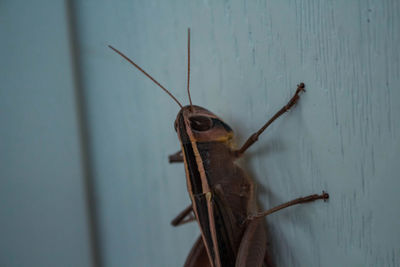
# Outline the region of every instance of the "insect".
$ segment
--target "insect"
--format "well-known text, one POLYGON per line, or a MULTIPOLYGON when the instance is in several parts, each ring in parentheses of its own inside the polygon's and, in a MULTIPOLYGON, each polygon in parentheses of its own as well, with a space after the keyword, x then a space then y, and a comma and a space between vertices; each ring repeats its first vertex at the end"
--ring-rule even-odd
POLYGON ((271 123, 295 105, 299 98, 299 94, 305 90, 305 85, 300 83, 292 98, 269 120, 258 131, 251 135, 239 149, 235 149, 232 144, 233 132, 230 126, 217 116, 203 107, 193 105, 190 95, 190 29, 188 29, 188 58, 187 89, 190 105, 184 106, 163 86, 129 58, 113 47, 109 47, 133 65, 162 89, 181 107, 174 124, 182 149, 168 158, 170 162, 183 162, 185 167, 187 186, 188 192, 192 203, 172 221, 172 225, 176 226, 196 220, 200 228, 201 235, 195 243, 184 265, 188 267, 205 266, 221 267, 230 266, 271 266, 271 259, 267 252, 267 241, 265 229, 262 218, 274 212, 293 205, 314 201, 320 199, 327 200, 330 196, 325 192, 295 199, 263 212, 259 212, 254 191, 254 183, 235 162, 239 158, 254 144, 271 123))

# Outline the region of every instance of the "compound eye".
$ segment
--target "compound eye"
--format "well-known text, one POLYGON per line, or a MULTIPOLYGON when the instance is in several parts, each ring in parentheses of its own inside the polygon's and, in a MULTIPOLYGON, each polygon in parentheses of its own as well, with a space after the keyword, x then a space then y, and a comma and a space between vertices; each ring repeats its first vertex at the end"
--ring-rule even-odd
POLYGON ((177 133, 177 121, 175 121, 174 124, 174 128, 177 133))
POLYGON ((203 116, 193 116, 189 118, 191 128, 196 131, 206 131, 212 128, 213 124, 212 120, 210 118, 203 116))

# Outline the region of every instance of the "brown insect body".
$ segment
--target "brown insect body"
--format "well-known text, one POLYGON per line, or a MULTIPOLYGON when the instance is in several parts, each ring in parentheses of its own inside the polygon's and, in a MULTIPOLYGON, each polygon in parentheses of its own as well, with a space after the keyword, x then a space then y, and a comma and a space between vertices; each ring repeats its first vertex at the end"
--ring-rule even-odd
MULTIPOLYGON (((185 106, 179 112, 175 123, 178 136, 181 142, 186 173, 188 191, 192 201, 193 211, 199 224, 205 248, 214 266, 235 266, 238 257, 239 249, 245 231, 247 227, 246 219, 250 214, 254 214, 258 211, 254 194, 254 184, 246 175, 244 171, 234 162, 237 158, 231 141, 233 133, 230 127, 219 118, 204 108, 196 106, 185 106)), ((259 227, 253 237, 258 239, 262 245, 245 252, 256 255, 247 258, 263 263, 266 241, 263 227, 259 227), (254 257, 259 254, 258 260, 254 257)), ((256 221, 251 223, 260 224, 256 221)), ((260 266, 259 263, 253 266, 260 266)))
MULTIPOLYGON (((165 88, 151 76, 129 58, 113 47, 109 46, 113 50, 127 60, 166 92, 181 107, 174 124, 182 149, 169 157, 170 162, 184 162, 188 191, 192 204, 184 210, 172 221, 172 225, 177 226, 193 220, 198 222, 201 232, 201 236, 194 245, 185 263, 186 267, 214 266, 218 267, 235 266, 240 267, 244 266, 249 267, 270 266, 270 260, 266 252, 266 233, 261 218, 286 207, 319 199, 326 199, 330 196, 324 192, 320 195, 315 194, 305 197, 298 198, 263 212, 259 212, 257 207, 253 181, 247 177, 245 173, 235 162, 258 138, 271 123, 295 105, 299 98, 300 92, 304 91, 304 83, 299 84, 295 93, 288 103, 284 106, 256 132, 248 138, 244 145, 237 150, 232 145, 233 131, 225 122, 206 109, 192 104, 189 92, 190 68, 190 53, 188 55, 188 82, 189 106, 184 106, 165 88), (194 212, 194 217, 190 214, 194 212)), ((190 30, 188 30, 188 53, 190 50, 190 30)))

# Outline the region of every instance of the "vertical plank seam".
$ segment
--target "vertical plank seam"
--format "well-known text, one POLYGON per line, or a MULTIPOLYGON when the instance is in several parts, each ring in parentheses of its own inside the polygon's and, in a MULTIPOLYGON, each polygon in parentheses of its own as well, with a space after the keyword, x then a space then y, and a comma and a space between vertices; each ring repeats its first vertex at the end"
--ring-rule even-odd
POLYGON ((93 166, 90 157, 89 127, 88 124, 87 103, 84 92, 80 66, 82 65, 80 61, 78 43, 77 45, 78 37, 77 20, 76 9, 73 1, 65 1, 68 32, 70 44, 70 49, 72 65, 72 70, 74 83, 76 107, 77 121, 80 139, 82 162, 84 191, 86 200, 86 210, 88 214, 89 242, 91 257, 93 266, 98 267, 103 266, 100 251, 101 249, 99 240, 100 238, 98 220, 98 209, 96 204, 95 189, 95 183, 93 173, 93 166))

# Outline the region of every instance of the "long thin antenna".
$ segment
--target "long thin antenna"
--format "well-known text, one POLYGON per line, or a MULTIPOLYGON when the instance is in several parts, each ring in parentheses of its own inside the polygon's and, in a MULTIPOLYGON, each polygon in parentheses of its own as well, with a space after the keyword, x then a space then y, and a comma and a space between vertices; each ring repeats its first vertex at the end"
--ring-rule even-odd
POLYGON ((180 108, 184 108, 183 107, 181 104, 172 94, 150 75, 135 63, 121 52, 110 45, 107 46, 117 53, 129 62, 139 70, 156 84, 168 94, 180 107, 180 108))
POLYGON ((193 111, 193 107, 190 92, 190 28, 188 28, 188 63, 187 84, 187 88, 189 100, 191 108, 192 112, 193 111))

